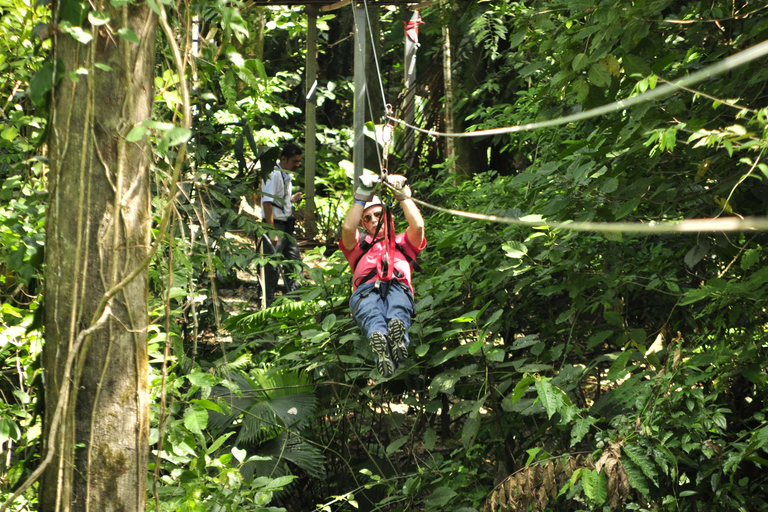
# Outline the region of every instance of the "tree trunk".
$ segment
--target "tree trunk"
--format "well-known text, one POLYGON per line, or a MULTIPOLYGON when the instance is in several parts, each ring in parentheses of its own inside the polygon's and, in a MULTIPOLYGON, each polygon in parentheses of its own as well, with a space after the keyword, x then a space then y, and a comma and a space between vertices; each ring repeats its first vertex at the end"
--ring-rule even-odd
MULTIPOLYGON (((150 118, 152 105, 156 17, 145 4, 114 8, 108 1, 100 8, 112 18, 108 24, 84 28, 92 31, 93 40, 84 44, 61 32, 54 40, 52 57, 62 65, 65 71, 52 96, 50 126, 50 205, 47 217, 45 285, 45 381, 44 450, 54 456, 42 475, 39 511, 144 512, 146 496, 148 445, 148 376, 147 331, 148 277, 146 267, 123 287, 115 287, 130 274, 139 270, 148 253, 150 238, 149 152, 145 140, 129 143, 124 138, 135 125, 150 118), (138 44, 126 29, 130 29, 141 40, 138 44)), ((63 1, 60 9, 54 4, 54 11, 73 16, 63 1)))

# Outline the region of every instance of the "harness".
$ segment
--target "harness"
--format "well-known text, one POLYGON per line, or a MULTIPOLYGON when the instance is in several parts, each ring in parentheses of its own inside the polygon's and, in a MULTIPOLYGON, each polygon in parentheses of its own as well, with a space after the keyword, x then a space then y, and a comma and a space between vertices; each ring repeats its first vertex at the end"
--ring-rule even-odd
MULTIPOLYGON (((395 239, 394 228, 392 216, 389 206, 384 204, 384 214, 379 220, 370 242, 364 239, 359 242, 359 246, 362 251, 351 267, 354 274, 358 264, 365 254, 375 245, 382 242, 387 242, 387 251, 382 260, 382 273, 385 281, 391 281, 393 277, 402 278, 403 274, 395 269, 393 264, 390 266, 389 257, 396 249, 409 264, 413 270, 420 272, 423 270, 415 259, 408 254, 402 244, 398 244, 395 239), (384 237, 376 238, 384 221, 388 223, 387 236, 386 240, 384 237)), ((354 285, 357 287, 371 280, 373 277, 378 275, 378 264, 366 274, 358 278, 354 285)), ((375 288, 379 289, 379 284, 382 279, 377 277, 377 282, 375 288)))

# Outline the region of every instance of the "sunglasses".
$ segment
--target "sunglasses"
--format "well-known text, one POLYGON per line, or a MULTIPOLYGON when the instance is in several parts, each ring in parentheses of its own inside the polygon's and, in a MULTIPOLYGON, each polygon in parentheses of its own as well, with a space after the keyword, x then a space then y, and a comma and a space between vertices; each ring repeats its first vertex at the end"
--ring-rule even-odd
POLYGON ((376 220, 380 219, 382 214, 382 210, 377 210, 377 211, 370 213, 367 214, 363 216, 363 221, 365 222, 369 222, 375 218, 376 220))

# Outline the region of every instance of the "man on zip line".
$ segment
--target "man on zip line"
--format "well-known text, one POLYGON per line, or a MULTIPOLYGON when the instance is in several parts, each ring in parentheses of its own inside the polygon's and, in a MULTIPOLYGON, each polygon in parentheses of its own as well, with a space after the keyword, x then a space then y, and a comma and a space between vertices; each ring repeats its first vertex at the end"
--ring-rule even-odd
POLYGON ((407 229, 402 233, 395 235, 391 212, 374 193, 379 180, 378 176, 364 174, 354 195, 355 201, 344 218, 342 236, 339 246, 349 263, 353 273, 353 292, 350 302, 352 315, 366 337, 374 354, 378 371, 385 378, 389 378, 406 358, 409 344, 408 331, 415 313, 411 273, 417 256, 426 245, 424 221, 416 204, 411 198, 411 191, 403 175, 389 175, 387 181, 401 207, 408 224, 407 229), (357 226, 362 225, 365 231, 362 235, 357 226))

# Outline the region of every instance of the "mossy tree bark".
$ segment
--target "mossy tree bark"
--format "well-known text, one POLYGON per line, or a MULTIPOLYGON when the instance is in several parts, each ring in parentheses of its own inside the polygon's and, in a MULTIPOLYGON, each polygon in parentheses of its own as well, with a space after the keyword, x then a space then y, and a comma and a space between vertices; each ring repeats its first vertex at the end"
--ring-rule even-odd
POLYGON ((63 0, 53 8, 66 22, 79 15, 82 27, 94 35, 90 42, 78 41, 60 30, 54 40, 52 57, 65 71, 52 94, 50 128, 50 205, 47 218, 45 285, 45 385, 44 450, 53 455, 43 474, 40 487, 40 511, 128 512, 145 510, 148 448, 148 358, 147 354, 148 282, 147 269, 139 270, 147 257, 150 239, 149 151, 145 140, 129 143, 125 138, 133 126, 151 117, 157 16, 144 4, 115 7, 109 2, 96 2, 93 10, 108 14, 109 23, 102 23, 104 16, 89 18, 98 25, 91 27, 85 14, 72 13, 72 0, 63 0))

